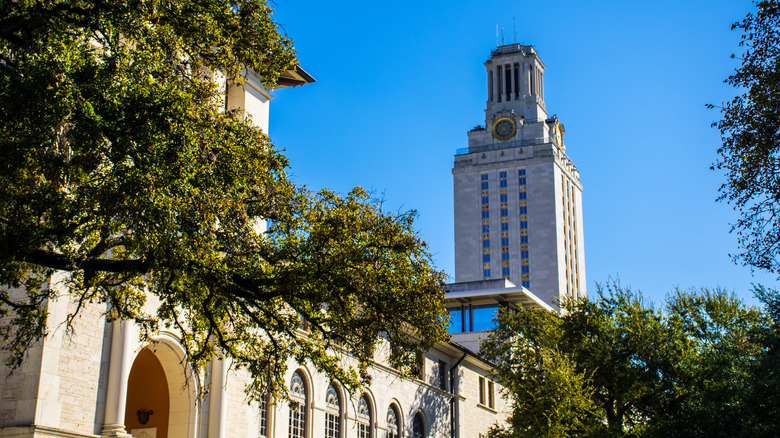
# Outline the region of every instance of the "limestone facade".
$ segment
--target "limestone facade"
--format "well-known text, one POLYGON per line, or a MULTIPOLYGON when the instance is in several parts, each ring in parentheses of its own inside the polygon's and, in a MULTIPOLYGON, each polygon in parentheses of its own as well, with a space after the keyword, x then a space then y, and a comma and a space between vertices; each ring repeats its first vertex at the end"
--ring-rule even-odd
MULTIPOLYGON (((244 390, 248 375, 231 367, 228 361, 214 360, 203 375, 194 374, 186 362, 183 349, 175 334, 163 329, 154 335, 151 343, 141 344, 137 327, 126 321, 107 321, 105 304, 88 304, 80 310, 69 332, 64 323, 77 305, 63 286, 64 274, 57 274, 50 281, 58 296, 49 302, 48 337, 31 348, 22 366, 9 376, 6 368, 0 368, 0 437, 151 437, 170 438, 277 437, 300 436, 310 438, 325 436, 327 413, 334 413, 340 426, 337 437, 481 437, 494 423, 505 421, 509 407, 500 395, 501 387, 491 379, 491 366, 467 349, 452 343, 439 344, 425 354, 419 379, 405 378, 387 362, 387 345, 379 350, 369 370, 371 384, 358 394, 350 394, 336 386, 341 404, 335 410, 325 402, 331 381, 305 364, 290 363, 285 384, 301 381, 305 390, 302 415, 301 432, 291 432, 291 407, 283 400, 268 400, 265 406, 247 399, 244 390), (391 429, 388 414, 393 409, 397 430, 391 429), (198 400, 198 394, 205 388, 210 388, 205 400, 198 400), (362 409, 361 397, 368 402, 362 409)), ((250 75, 244 86, 228 85, 226 108, 243 108, 253 121, 267 131, 270 94, 255 76, 250 75)), ((297 69, 281 79, 290 85, 313 80, 304 71, 297 69)), ((156 305, 150 296, 147 310, 152 311, 156 305)))
POLYGON ((485 113, 485 124, 468 131, 468 147, 457 151, 452 169, 454 185, 455 282, 470 282, 503 278, 527 289, 550 305, 556 307, 558 298, 586 296, 584 241, 582 226, 582 188, 578 171, 566 154, 563 140, 564 128, 556 116, 548 116, 544 99, 543 75, 545 67, 534 47, 517 44, 498 46, 486 63, 488 98, 485 113))

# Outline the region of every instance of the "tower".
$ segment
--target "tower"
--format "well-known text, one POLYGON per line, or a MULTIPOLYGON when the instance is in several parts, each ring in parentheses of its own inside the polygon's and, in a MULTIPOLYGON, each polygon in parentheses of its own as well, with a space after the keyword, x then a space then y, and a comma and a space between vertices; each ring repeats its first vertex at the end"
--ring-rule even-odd
POLYGON ((566 155, 563 137, 565 130, 555 115, 548 116, 544 99, 543 75, 545 66, 532 46, 510 44, 497 47, 485 63, 487 78, 487 100, 484 126, 478 126, 468 132, 468 148, 459 149, 454 158, 455 283, 506 279, 515 285, 523 287, 548 304, 554 305, 557 298, 586 296, 582 225, 581 194, 582 188, 577 169, 566 155))

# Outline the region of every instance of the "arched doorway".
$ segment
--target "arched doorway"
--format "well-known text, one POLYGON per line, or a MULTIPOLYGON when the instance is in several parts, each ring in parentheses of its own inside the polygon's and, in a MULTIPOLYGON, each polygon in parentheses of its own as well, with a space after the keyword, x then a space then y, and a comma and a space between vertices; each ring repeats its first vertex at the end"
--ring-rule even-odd
POLYGON ((131 369, 128 381, 127 396, 125 416, 125 425, 128 432, 137 437, 141 431, 147 430, 147 436, 153 436, 157 438, 168 438, 170 407, 169 386, 163 366, 155 354, 149 348, 144 348, 137 355, 131 369))

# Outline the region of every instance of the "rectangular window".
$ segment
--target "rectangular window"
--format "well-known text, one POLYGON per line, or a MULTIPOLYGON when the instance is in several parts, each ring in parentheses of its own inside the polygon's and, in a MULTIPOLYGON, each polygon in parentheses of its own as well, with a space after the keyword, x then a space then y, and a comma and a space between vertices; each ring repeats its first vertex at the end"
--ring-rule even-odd
POLYGON ((488 176, 487 174, 483 174, 482 176, 481 174, 481 179, 482 181, 486 181, 488 180, 488 176))
POLYGON ((298 406, 290 406, 289 412, 288 435, 291 438, 304 438, 306 419, 306 408, 304 403, 299 403, 298 406))
POLYGON ((521 266, 522 270, 521 272, 525 274, 529 273, 530 271, 529 266, 527 265, 523 265, 525 266, 521 266))
POLYGON ((519 177, 519 185, 526 185, 526 179, 525 177, 521 177, 520 179, 519 177))
POLYGON ((490 240, 488 239, 484 240, 483 241, 483 248, 491 247, 490 246, 490 240))
POLYGON ((505 203, 503 202, 508 202, 508 195, 506 194, 501 194, 500 197, 500 202, 505 203))
POLYGON ((527 193, 525 192, 520 192, 519 195, 519 199, 523 200, 527 199, 527 193))
POLYGON ((508 260, 510 259, 509 254, 508 252, 504 252, 503 254, 502 252, 502 260, 508 260))
POLYGON ((482 204, 488 204, 489 202, 489 197, 485 196, 483 196, 482 199, 482 204))
POLYGON ((491 409, 495 409, 494 396, 494 382, 492 381, 488 381, 487 383, 488 389, 487 387, 488 399, 488 405, 491 409))
POLYGON ((484 219, 489 218, 489 212, 488 210, 484 210, 483 212, 482 210, 482 218, 484 219))
POLYGON ((528 251, 521 251, 521 258, 528 258, 528 251))
POLYGON ((504 245, 509 245, 509 239, 507 238, 502 238, 501 240, 501 244, 504 245))
POLYGON ((483 405, 485 405, 486 399, 485 395, 486 383, 485 378, 480 376, 479 379, 479 403, 483 405))
POLYGON ((520 214, 527 214, 527 206, 522 206, 524 207, 520 207, 520 214))
POLYGON ((501 211, 500 212, 501 216, 508 216, 508 210, 507 208, 503 208, 499 210, 501 211))
POLYGON ((511 74, 511 68, 508 64, 504 70, 505 74, 505 95, 506 101, 510 101, 511 99, 511 89, 512 85, 511 74))
POLYGON ((499 175, 501 179, 506 179, 507 177, 507 172, 500 172, 500 175, 499 175))
POLYGON ((493 71, 489 71, 488 74, 488 89, 489 101, 493 101, 493 71))
POLYGON ((490 262, 490 254, 483 254, 483 262, 485 263, 490 262))
POLYGON ((501 231, 508 231, 508 223, 501 223, 501 231))
POLYGON ((503 89, 502 72, 502 68, 501 66, 497 66, 496 71, 496 77, 498 84, 498 92, 497 101, 500 102, 502 101, 503 89))
POLYGON ((527 235, 525 236, 521 236, 521 244, 527 244, 528 242, 528 237, 527 235))
POLYGON ((481 189, 484 190, 488 190, 488 182, 482 182, 481 185, 481 189))
POLYGON ((509 276, 510 274, 510 268, 506 267, 502 268, 502 275, 505 276, 509 276))
POLYGON ((526 229, 528 228, 528 224, 527 221, 521 221, 520 224, 520 228, 522 229, 526 229))
POLYGON ((484 269, 483 272, 483 277, 488 278, 491 276, 491 272, 490 269, 484 269))
POLYGON ((472 306, 472 331, 481 331, 490 330, 495 328, 495 322, 494 320, 498 311, 498 306, 494 304, 490 304, 486 305, 478 305, 472 306))
POLYGON ((439 368, 439 388, 443 390, 446 390, 446 374, 447 376, 446 367, 446 363, 443 361, 439 360, 438 362, 439 368))
POLYGON ((329 412, 326 412, 325 416, 326 420, 325 425, 325 438, 339 438, 339 431, 340 427, 339 418, 338 414, 329 412))
POLYGON ((268 437, 268 409, 269 405, 268 401, 270 395, 266 394, 261 397, 260 404, 260 428, 259 432, 261 437, 268 437))
POLYGON ((483 225, 482 228, 482 232, 484 233, 488 233, 489 231, 489 225, 483 225))
POLYGON ((507 187, 507 181, 505 180, 501 180, 500 183, 500 187, 503 188, 507 187))
POLYGON ((526 171, 525 169, 522 169, 518 170, 518 175, 520 176, 524 176, 526 175, 526 171))
POLYGON ((454 308, 449 308, 448 312, 450 316, 450 324, 448 332, 451 333, 456 333, 465 331, 464 326, 463 313, 463 309, 460 307, 456 307, 454 308))
POLYGON ((522 280, 522 286, 526 288, 530 288, 530 281, 528 281, 524 280, 523 282, 522 280))

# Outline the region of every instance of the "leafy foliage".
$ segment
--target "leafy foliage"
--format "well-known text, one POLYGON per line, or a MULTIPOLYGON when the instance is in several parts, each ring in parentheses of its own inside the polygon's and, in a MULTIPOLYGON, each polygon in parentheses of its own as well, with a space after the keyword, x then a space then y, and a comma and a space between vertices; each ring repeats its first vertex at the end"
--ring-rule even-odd
POLYGON ((745 410, 749 415, 752 426, 751 430, 755 437, 773 437, 780 436, 780 405, 775 401, 780 400, 780 295, 777 291, 758 286, 756 290, 756 295, 764 304, 766 311, 766 318, 755 334, 756 343, 762 348, 762 352, 752 365, 751 374, 751 385, 745 397, 745 410))
POLYGON ((592 389, 588 386, 589 376, 577 370, 570 356, 559 346, 563 339, 562 320, 550 312, 539 310, 513 312, 501 312, 498 316, 497 330, 482 344, 481 351, 498 364, 495 371, 511 398, 513 410, 509 421, 511 428, 493 428, 490 435, 496 438, 523 436, 530 437, 559 437, 580 436, 596 410, 592 397, 592 389))
POLYGON ((396 345, 394 361, 412 365, 415 353, 444 338, 443 274, 433 268, 426 246, 413 231, 413 213, 388 214, 360 188, 343 197, 327 191, 312 193, 291 183, 284 174, 287 162, 261 130, 243 120, 243 114, 224 110, 224 80, 241 84, 248 69, 260 74, 268 87, 296 61, 291 41, 279 32, 265 0, 136 0, 132 1, 18 0, 0 3, 0 285, 0 315, 10 322, 0 327, 14 367, 19 365, 28 347, 46 335, 47 302, 64 288, 80 304, 107 303, 107 317, 134 320, 147 334, 161 326, 177 329, 192 365, 200 370, 214 355, 226 355, 255 378, 249 395, 284 389, 279 383, 288 357, 307 362, 345 384, 358 385, 360 371, 370 362, 381 335, 396 345), (340 355, 347 352, 359 360, 357 369, 345 368, 340 355), (66 284, 50 284, 55 270, 68 272, 66 284), (143 312, 148 299, 156 305, 154 315, 143 312))
MULTIPOLYGON (((494 429, 494 437, 658 437, 671 436, 698 437, 777 436, 776 409, 773 396, 777 395, 777 325, 768 324, 770 314, 743 305, 731 295, 721 290, 693 292, 676 291, 669 296, 663 312, 644 302, 639 294, 614 282, 598 288, 598 299, 563 303, 561 315, 536 309, 507 312, 498 316, 498 329, 483 346, 483 354, 498 364, 498 375, 514 402, 510 429, 494 429)), ((760 289, 764 302, 777 304, 778 292, 760 289)))
POLYGON ((725 82, 744 92, 722 107, 722 120, 714 124, 721 133, 723 144, 718 150, 720 158, 714 167, 725 170, 727 180, 720 188, 720 199, 730 202, 740 211, 741 217, 734 226, 738 234, 741 251, 735 258, 751 266, 780 273, 780 174, 780 3, 776 0, 757 1, 757 11, 748 15, 743 21, 733 24, 731 28, 743 31, 740 47, 744 48, 741 66, 725 82))

